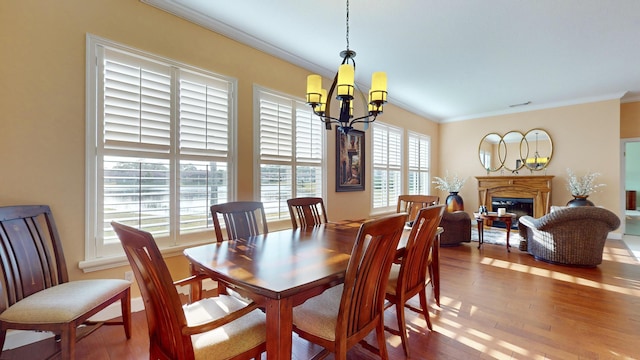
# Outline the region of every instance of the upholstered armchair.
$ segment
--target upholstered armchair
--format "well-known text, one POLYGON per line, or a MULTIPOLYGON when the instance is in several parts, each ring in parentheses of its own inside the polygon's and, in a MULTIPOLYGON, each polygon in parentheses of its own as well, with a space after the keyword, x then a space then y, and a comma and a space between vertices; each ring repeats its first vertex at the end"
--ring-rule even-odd
POLYGON ((609 232, 616 230, 620 224, 620 219, 612 212, 604 208, 591 206, 580 206, 557 209, 537 219, 530 216, 523 216, 519 218, 519 227, 520 235, 527 240, 527 251, 537 259, 558 264, 591 267, 599 265, 602 261, 604 245, 609 232))
POLYGON ((468 213, 464 211, 448 212, 445 211, 441 220, 440 225, 444 230, 440 237, 440 246, 445 247, 457 246, 464 242, 471 242, 471 219, 468 213))

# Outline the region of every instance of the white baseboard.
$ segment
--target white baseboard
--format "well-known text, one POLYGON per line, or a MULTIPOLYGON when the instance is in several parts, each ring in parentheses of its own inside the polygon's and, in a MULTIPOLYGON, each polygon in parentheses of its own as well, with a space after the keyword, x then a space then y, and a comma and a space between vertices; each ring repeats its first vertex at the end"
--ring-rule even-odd
MULTIPOLYGON (((53 337, 53 333, 49 332, 37 331, 9 330, 7 333, 3 350, 13 349, 52 337, 53 337)), ((121 316, 121 307, 119 302, 110 305, 89 319, 95 321, 104 321, 119 317, 121 316)), ((131 298, 131 309, 132 313, 138 312, 144 310, 144 303, 141 297, 131 298)), ((203 283, 203 290, 211 290, 217 288, 217 283, 211 280, 205 280, 203 283)), ((189 290, 188 286, 179 286, 177 289, 180 294, 189 295, 189 290)))

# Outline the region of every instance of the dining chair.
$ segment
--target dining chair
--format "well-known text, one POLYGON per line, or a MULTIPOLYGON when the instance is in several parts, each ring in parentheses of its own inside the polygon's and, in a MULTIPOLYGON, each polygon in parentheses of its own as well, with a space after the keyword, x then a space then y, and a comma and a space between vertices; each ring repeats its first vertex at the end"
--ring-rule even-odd
POLYGON ((399 195, 397 205, 396 212, 399 213, 403 212, 407 214, 407 221, 413 221, 417 214, 419 209, 429 206, 439 204, 439 197, 434 195, 399 195))
MULTIPOLYGON (((255 201, 238 201, 219 204, 211 205, 210 208, 217 242, 225 241, 220 219, 221 217, 227 234, 226 239, 231 240, 268 233, 267 221, 263 203, 255 201)), ((192 296, 194 300, 198 300, 202 298, 202 284, 194 281, 191 286, 192 296)), ((217 290, 218 294, 227 294, 228 292, 223 282, 216 278, 210 278, 217 282, 217 290)), ((201 273, 198 269, 194 268, 193 264, 190 264, 191 275, 195 275, 201 273)))
MULTIPOLYGON (((404 228, 405 214, 398 214, 364 222, 359 229, 346 270, 343 284, 333 287, 293 308, 293 329, 301 337, 324 348, 317 358, 321 358, 329 353, 334 353, 337 360, 346 359, 347 350, 363 340, 375 328, 378 345, 378 352, 382 359, 388 359, 384 327, 384 305, 385 291, 388 281, 391 264, 395 257, 396 249, 404 228)), ((365 348, 373 348, 367 344, 365 348)))
POLYGON ((120 240, 139 286, 144 303, 148 326, 150 359, 170 359, 174 360, 189 359, 258 359, 266 349, 266 317, 255 303, 245 303, 232 296, 221 295, 182 305, 176 286, 187 285, 191 282, 200 280, 197 275, 174 282, 166 264, 151 234, 116 222, 110 222, 120 240))
POLYGON ((430 263, 433 259, 432 251, 438 226, 441 220, 446 206, 442 204, 420 209, 415 219, 408 238, 404 253, 399 263, 394 263, 391 267, 386 291, 387 309, 395 304, 398 329, 398 332, 387 326, 386 330, 400 336, 405 354, 408 358, 409 352, 404 308, 406 307, 423 315, 427 323, 428 328, 432 331, 432 325, 429 316, 426 292, 426 286, 431 282, 432 278, 430 263), (419 309, 411 305, 406 301, 419 294, 420 307, 419 309), (427 280, 427 273, 431 274, 427 280))
POLYGON ((123 325, 126 338, 131 338, 131 325, 130 282, 123 279, 93 279, 70 281, 63 251, 62 244, 50 207, 45 205, 0 206, 0 353, 2 350, 8 330, 48 331, 53 333, 60 344, 61 359, 75 359, 75 343, 102 325, 123 325), (116 319, 103 322, 91 321, 91 317, 109 306, 120 301, 122 319, 116 319))
POLYGON ((328 222, 326 212, 322 197, 300 197, 298 198, 288 199, 287 202, 290 214, 293 229, 297 229, 299 227, 308 227, 317 225, 328 222))
POLYGON ((210 206, 214 227, 216 237, 217 241, 223 241, 222 228, 220 224, 220 218, 223 218, 228 240, 232 240, 268 233, 267 221, 263 203, 255 201, 237 201, 220 204, 210 206))

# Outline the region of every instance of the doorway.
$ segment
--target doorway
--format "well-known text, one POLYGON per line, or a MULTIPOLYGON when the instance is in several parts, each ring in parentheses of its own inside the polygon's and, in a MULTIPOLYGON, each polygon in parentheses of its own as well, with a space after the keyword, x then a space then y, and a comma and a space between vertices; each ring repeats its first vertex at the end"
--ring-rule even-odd
POLYGON ((640 160, 640 138, 624 139, 623 142, 623 160, 623 184, 625 212, 624 227, 624 234, 629 235, 640 236, 640 213, 636 199, 639 192, 640 194, 640 160))

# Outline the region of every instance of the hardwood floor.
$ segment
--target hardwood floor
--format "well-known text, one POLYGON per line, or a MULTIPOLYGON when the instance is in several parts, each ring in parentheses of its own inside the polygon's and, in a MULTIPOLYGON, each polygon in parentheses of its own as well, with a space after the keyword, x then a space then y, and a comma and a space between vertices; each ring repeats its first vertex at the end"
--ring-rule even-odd
MULTIPOLYGON (((610 240, 606 244, 604 263, 593 269, 564 267, 536 261, 529 255, 514 248, 510 254, 502 246, 485 244, 479 251, 473 243, 453 248, 443 248, 441 252, 442 306, 437 308, 434 301, 430 303, 434 332, 427 331, 425 321, 409 310, 406 311, 410 333, 409 338, 413 359, 640 359, 640 264, 632 257, 622 241, 610 240)), ((144 312, 134 313, 134 328, 132 340, 126 341, 121 327, 103 327, 77 344, 77 358, 97 360, 148 359, 148 339, 144 312)), ((53 349, 53 340, 2 353, 1 359, 44 359, 53 349)), ((293 359, 308 359, 320 349, 294 336, 293 359)), ((391 359, 404 359, 399 337, 387 334, 388 351, 391 359)), ((350 351, 350 359, 378 359, 373 354, 358 346, 350 351)), ((395 313, 390 309, 386 314, 386 324, 395 327, 395 313)), ((375 344, 374 337, 370 334, 369 343, 375 344)))

